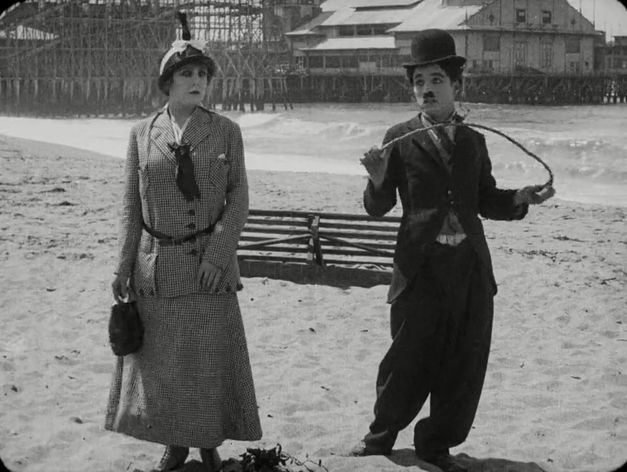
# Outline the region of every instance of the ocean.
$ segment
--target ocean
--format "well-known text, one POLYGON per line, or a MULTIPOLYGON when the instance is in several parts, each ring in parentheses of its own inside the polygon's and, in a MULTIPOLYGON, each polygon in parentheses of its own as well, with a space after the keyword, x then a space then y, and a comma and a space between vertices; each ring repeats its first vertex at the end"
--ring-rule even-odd
MULTIPOLYGON (((507 134, 543 159, 554 170, 557 198, 586 203, 627 206, 627 104, 610 105, 553 107, 521 105, 464 104, 463 110, 467 121, 495 128, 507 134)), ((417 112, 415 104, 295 104, 292 110, 278 108, 276 112, 221 112, 240 124, 244 138, 248 169, 333 173, 338 174, 367 175, 358 160, 371 146, 380 145, 386 130, 391 125, 411 118, 417 112)), ((121 158, 125 155, 129 129, 138 119, 44 119, 0 116, 0 134, 72 146, 121 158)), ((504 138, 486 131, 486 138, 493 165, 493 173, 500 187, 507 188, 544 183, 549 177, 543 167, 504 138)))

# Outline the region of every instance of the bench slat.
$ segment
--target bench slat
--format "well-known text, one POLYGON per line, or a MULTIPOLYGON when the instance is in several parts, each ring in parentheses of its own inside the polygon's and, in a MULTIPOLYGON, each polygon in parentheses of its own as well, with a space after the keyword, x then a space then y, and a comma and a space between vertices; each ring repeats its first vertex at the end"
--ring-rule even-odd
MULTIPOLYGON (((270 255, 274 253, 291 253, 300 254, 310 252, 310 249, 306 246, 274 246, 266 248, 238 248, 238 255, 249 257, 249 255, 260 254, 270 255)), ((323 254, 346 255, 347 257, 364 256, 383 259, 391 257, 389 254, 381 255, 376 254, 355 248, 348 248, 336 249, 323 247, 323 254)))
MULTIPOLYGON (((390 267, 392 266, 392 262, 352 259, 330 259, 326 261, 326 265, 330 265, 353 266, 357 267, 362 266, 375 266, 390 267)), ((284 256, 266 255, 260 255, 257 254, 253 255, 248 255, 240 258, 244 260, 267 261, 273 261, 289 263, 311 264, 315 265, 312 261, 301 258, 284 256)))
POLYGON ((292 217, 302 217, 306 218, 310 215, 316 215, 323 219, 368 221, 379 222, 384 221, 400 223, 401 218, 388 216, 380 217, 374 217, 367 215, 361 215, 338 213, 330 213, 311 211, 296 211, 274 210, 257 210, 250 210, 248 215, 256 216, 260 216, 283 217, 287 216, 292 217))
POLYGON ((307 227, 309 223, 305 220, 289 220, 281 219, 259 218, 253 218, 249 217, 246 222, 246 225, 251 227, 255 225, 266 226, 266 225, 275 226, 288 226, 307 227))
POLYGON ((395 226, 384 227, 386 226, 364 225, 340 224, 336 225, 330 224, 326 221, 322 221, 320 225, 320 231, 334 230, 335 231, 344 231, 350 234, 358 234, 362 232, 375 234, 379 233, 383 235, 387 235, 391 234, 396 235, 399 227, 395 226))
MULTIPOLYGON (((240 242, 256 242, 270 240, 281 240, 281 239, 298 241, 300 239, 305 244, 310 235, 306 233, 291 235, 276 233, 269 233, 256 235, 252 234, 242 233, 240 240, 240 242)), ((393 249, 396 244, 389 239, 371 238, 353 238, 351 234, 347 237, 344 233, 340 239, 345 239, 352 242, 358 242, 375 247, 393 249)), ((327 234, 321 234, 321 242, 325 245, 341 245, 341 244, 334 242, 334 237, 327 234)))
MULTIPOLYGON (((396 241, 396 234, 374 234, 362 232, 360 233, 354 233, 355 238, 354 239, 390 241, 396 241)), ((320 230, 320 236, 323 237, 327 236, 331 237, 346 238, 354 235, 339 231, 320 230)))
POLYGON ((243 231, 250 233, 254 233, 275 234, 279 235, 286 234, 297 234, 308 235, 309 231, 305 228, 301 229, 297 228, 285 228, 277 229, 279 228, 259 227, 253 227, 249 228, 245 227, 243 231))

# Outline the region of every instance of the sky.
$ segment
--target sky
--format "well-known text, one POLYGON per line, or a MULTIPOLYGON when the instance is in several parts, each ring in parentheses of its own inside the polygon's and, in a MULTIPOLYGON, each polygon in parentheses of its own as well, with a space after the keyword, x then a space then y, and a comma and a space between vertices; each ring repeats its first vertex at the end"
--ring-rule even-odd
POLYGON ((606 32, 606 38, 609 42, 616 35, 622 35, 627 36, 627 8, 621 4, 620 0, 567 0, 575 9, 580 10, 587 19, 593 21, 597 30, 602 30, 606 32))

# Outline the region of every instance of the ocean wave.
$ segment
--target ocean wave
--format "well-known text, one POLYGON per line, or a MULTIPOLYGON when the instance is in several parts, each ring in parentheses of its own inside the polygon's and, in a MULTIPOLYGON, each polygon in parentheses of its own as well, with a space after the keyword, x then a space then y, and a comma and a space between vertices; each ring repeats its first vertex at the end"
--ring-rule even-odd
MULTIPOLYGON (((627 183, 627 161, 625 157, 627 150, 627 146, 619 141, 615 140, 611 142, 604 139, 594 138, 576 138, 558 139, 552 138, 544 140, 537 137, 524 144, 528 149, 546 162, 553 170, 556 176, 575 177, 618 183, 623 182, 627 183)), ((490 146, 490 151, 495 169, 509 171, 517 171, 525 173, 533 172, 542 167, 532 159, 519 150, 512 149, 506 144, 496 143, 490 146)))

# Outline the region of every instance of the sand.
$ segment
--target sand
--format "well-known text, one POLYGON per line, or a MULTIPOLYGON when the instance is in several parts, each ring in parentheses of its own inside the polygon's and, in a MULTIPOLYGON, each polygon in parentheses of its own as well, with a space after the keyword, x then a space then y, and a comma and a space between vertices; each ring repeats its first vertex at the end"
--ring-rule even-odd
MULTIPOLYGON (((114 357, 108 345, 107 330, 112 272, 116 261, 117 209, 121 196, 122 160, 72 148, 0 136, 0 287, 0 456, 13 471, 126 471, 150 469, 160 457, 162 447, 103 430, 103 418, 114 357)), ((472 464, 471 471, 611 471, 627 460, 627 293, 625 208, 569 203, 556 199, 536 208, 521 223, 485 222, 500 291, 496 299, 492 350, 484 391, 474 425, 467 442, 451 451, 472 464)), ((412 427, 401 433, 392 457, 350 458, 343 454, 364 435, 372 418, 376 369, 390 342, 385 287, 340 289, 321 285, 300 285, 278 280, 247 278, 240 296, 264 434, 258 443, 227 442, 220 450, 223 458, 237 457, 249 447, 271 448, 280 443, 286 453, 321 463, 328 471, 438 471, 412 455, 412 427)), ((357 176, 249 171, 251 208, 302 209, 364 213, 360 204, 364 178, 357 176)))

